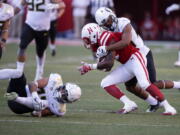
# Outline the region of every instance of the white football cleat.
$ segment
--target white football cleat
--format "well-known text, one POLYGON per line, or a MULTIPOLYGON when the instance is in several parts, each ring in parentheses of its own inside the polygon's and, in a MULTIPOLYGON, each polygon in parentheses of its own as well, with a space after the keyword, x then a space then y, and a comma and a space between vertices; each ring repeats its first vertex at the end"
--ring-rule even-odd
POLYGON ((167 110, 163 113, 161 114, 164 115, 176 115, 177 113, 176 109, 173 107, 169 107, 168 110, 167 110))
POLYGON ((179 67, 180 67, 180 61, 176 61, 174 64, 174 66, 179 67))
POLYGON ((116 112, 116 113, 121 114, 126 114, 134 111, 138 109, 138 107, 136 103, 134 102, 130 102, 132 103, 127 104, 121 109, 116 112))
POLYGON ((15 100, 18 96, 19 95, 15 92, 10 92, 12 93, 7 93, 3 96, 6 98, 8 99, 6 100, 15 100))
POLYGON ((43 72, 37 71, 36 74, 34 81, 35 81, 39 80, 43 78, 43 72))

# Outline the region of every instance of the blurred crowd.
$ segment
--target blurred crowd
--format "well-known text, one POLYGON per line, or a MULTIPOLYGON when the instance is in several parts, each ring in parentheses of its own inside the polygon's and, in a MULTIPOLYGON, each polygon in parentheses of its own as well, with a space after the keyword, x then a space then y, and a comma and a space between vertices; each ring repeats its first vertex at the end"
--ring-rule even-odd
MULTIPOLYGON (((100 7, 105 6, 115 11, 114 9, 114 5, 113 0, 64 0, 66 7, 65 12, 62 17, 59 18, 57 24, 57 36, 63 38, 75 39, 79 39, 80 37, 81 30, 84 25, 85 24, 91 22, 95 22, 94 17, 95 11, 100 7)), ((130 19, 132 24, 136 30, 140 33, 144 40, 172 40, 176 41, 180 40, 180 16, 169 16, 159 17, 155 19, 152 18, 150 12, 146 11, 145 10, 144 15, 144 16, 140 22, 133 21, 133 16, 129 14, 128 13, 123 15, 124 16, 130 19)), ((26 13, 26 9, 23 10, 25 11, 23 11, 14 17, 13 16, 12 24, 10 30, 10 37, 15 37, 15 38, 20 36, 22 26, 26 13)))
POLYGON ((144 18, 140 24, 139 23, 138 29, 141 34, 143 38, 143 39, 148 40, 176 40, 174 41, 180 40, 180 16, 176 16, 174 17, 168 16, 165 18, 160 17, 155 20, 154 18, 153 20, 149 12, 145 12, 144 18))

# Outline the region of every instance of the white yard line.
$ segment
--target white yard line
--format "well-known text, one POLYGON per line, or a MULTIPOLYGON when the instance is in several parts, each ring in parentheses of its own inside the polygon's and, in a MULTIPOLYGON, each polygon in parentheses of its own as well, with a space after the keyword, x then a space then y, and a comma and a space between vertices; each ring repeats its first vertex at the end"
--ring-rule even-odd
POLYGON ((137 127, 175 127, 180 128, 180 126, 179 125, 175 125, 161 124, 143 124, 145 123, 141 124, 134 124, 118 123, 111 123, 95 122, 91 122, 75 121, 65 121, 67 122, 63 121, 64 122, 60 121, 46 121, 30 120, 0 120, 0 123, 6 122, 7 123, 13 123, 11 122, 18 123, 42 123, 46 122, 50 123, 63 124, 67 124, 82 125, 90 125, 105 126, 118 126, 118 127, 122 126, 137 127))

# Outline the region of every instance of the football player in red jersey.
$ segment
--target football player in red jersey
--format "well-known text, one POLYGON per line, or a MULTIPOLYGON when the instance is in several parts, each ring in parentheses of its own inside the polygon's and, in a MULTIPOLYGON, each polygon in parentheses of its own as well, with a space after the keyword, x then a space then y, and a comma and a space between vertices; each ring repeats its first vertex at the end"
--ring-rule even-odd
MULTIPOLYGON (((87 63, 80 67, 80 70, 82 74, 84 74, 93 69, 106 69, 107 65, 112 65, 107 68, 110 69, 113 65, 115 57, 122 65, 119 66, 114 70, 107 76, 102 80, 101 85, 106 91, 111 92, 117 90, 116 84, 123 83, 127 82, 128 81, 134 77, 136 77, 141 88, 145 90, 158 100, 165 109, 164 115, 174 115, 176 114, 176 110, 169 104, 167 100, 165 100, 164 96, 161 92, 155 85, 151 83, 149 79, 149 75, 146 66, 146 60, 145 56, 141 53, 140 53, 138 49, 134 47, 134 45, 130 43, 130 44, 125 47, 121 50, 108 52, 107 56, 104 58, 108 60, 102 60, 104 61, 97 63, 99 64, 87 64, 87 63)), ((102 31, 101 28, 94 24, 93 26, 90 24, 88 24, 83 28, 82 33, 82 37, 85 44, 91 44, 89 45, 95 44, 99 46, 107 46, 112 44, 121 40, 121 33, 114 33, 107 31, 102 31)))
MULTIPOLYGON (((97 39, 96 33, 97 31, 97 35, 100 36, 102 31, 97 30, 99 29, 99 28, 97 24, 91 23, 83 27, 82 32, 82 38, 84 42, 85 48, 92 49, 95 53, 100 44, 97 44, 97 40, 100 38, 97 39), (93 33, 95 34, 92 34, 93 33)), ((125 95, 124 94, 120 89, 115 86, 111 86, 112 89, 105 89, 109 94, 118 99, 122 102, 124 103, 124 107, 118 111, 118 113, 125 114, 130 112, 137 108, 137 105, 132 101, 125 95)), ((80 69, 81 74, 85 74, 87 72, 92 69, 97 69, 101 70, 105 69, 106 71, 110 71, 112 67, 113 63, 113 58, 109 57, 110 63, 103 59, 97 64, 91 64, 91 65, 84 63, 84 65, 80 67, 79 71, 80 69), (91 68, 88 67, 91 66, 91 68)), ((147 94, 146 92, 142 90, 137 88, 137 91, 130 91, 133 93, 143 99, 147 101, 153 108, 153 109, 157 109, 157 100, 152 97, 152 96, 147 94)), ((108 59, 107 56, 106 59, 108 59)))

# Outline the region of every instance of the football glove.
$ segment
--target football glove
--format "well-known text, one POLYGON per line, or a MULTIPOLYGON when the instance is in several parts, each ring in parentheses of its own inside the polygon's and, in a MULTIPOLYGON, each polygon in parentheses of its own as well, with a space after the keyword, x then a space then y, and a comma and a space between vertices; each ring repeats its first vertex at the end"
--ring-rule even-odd
POLYGON ((35 111, 40 111, 44 109, 44 106, 42 100, 37 98, 32 98, 33 107, 35 111))
POLYGON ((83 75, 92 70, 96 69, 97 68, 97 64, 90 64, 83 62, 80 63, 83 65, 78 68, 79 72, 80 70, 81 75, 83 75))
POLYGON ((43 102, 39 97, 37 93, 38 92, 32 92, 32 102, 34 110, 39 111, 40 111, 44 109, 44 105, 43 102))
POLYGON ((100 58, 106 56, 108 53, 106 49, 106 46, 100 46, 97 50, 96 54, 97 58, 100 58))

